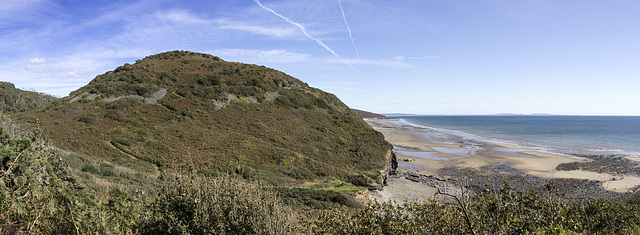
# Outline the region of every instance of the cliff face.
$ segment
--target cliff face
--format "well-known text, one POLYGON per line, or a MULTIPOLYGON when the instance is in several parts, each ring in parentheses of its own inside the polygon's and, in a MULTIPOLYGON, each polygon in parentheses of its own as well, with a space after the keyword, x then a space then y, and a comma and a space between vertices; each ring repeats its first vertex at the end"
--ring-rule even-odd
POLYGON ((373 180, 385 164, 385 154, 390 147, 381 134, 371 128, 335 96, 309 86, 301 81, 281 72, 261 66, 226 62, 214 56, 192 52, 174 51, 146 57, 132 65, 126 64, 97 77, 87 85, 42 110, 22 114, 23 120, 39 120, 48 137, 67 150, 80 152, 114 162, 136 159, 151 163, 162 169, 172 169, 186 165, 193 166, 203 173, 210 174, 221 171, 238 173, 250 177, 265 177, 274 180, 308 180, 327 177, 349 178, 355 175, 363 175, 373 180))

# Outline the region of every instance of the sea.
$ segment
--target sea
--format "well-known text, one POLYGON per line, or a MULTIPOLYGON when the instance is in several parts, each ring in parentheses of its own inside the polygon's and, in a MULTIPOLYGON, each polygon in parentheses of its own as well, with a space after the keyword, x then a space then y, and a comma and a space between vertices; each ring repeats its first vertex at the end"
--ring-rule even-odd
POLYGON ((487 140, 513 144, 525 147, 538 147, 554 152, 567 154, 624 155, 631 157, 640 157, 640 116, 524 116, 390 116, 397 119, 404 124, 474 137, 487 140))

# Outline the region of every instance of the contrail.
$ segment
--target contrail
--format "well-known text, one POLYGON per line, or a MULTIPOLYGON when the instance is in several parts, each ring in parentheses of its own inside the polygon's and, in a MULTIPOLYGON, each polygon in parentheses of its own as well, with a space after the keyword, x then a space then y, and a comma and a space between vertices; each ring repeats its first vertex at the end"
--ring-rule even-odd
POLYGON ((305 28, 300 24, 276 12, 272 9, 265 6, 259 1, 261 0, 254 0, 255 4, 256 3, 262 8, 272 13, 281 18, 287 22, 296 26, 299 27, 302 32, 309 38, 316 41, 316 42, 330 52, 336 57, 353 69, 357 72, 358 70, 349 63, 349 62, 342 58, 334 51, 320 40, 313 37, 309 34, 307 32, 305 28))
POLYGON ((363 71, 363 67, 361 61, 360 56, 354 41, 352 34, 352 32, 347 22, 346 16, 342 5, 341 2, 341 0, 338 0, 342 14, 345 25, 348 30, 351 41, 355 51, 357 55, 358 60, 360 63, 361 71, 363 71))

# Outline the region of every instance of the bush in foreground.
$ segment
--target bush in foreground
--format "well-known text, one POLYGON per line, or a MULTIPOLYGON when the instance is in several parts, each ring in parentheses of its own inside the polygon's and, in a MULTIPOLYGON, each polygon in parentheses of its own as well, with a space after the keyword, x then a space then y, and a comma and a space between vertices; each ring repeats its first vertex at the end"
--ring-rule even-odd
POLYGON ((118 186, 110 189, 106 195, 97 194, 80 185, 62 159, 60 154, 45 147, 44 142, 31 132, 21 135, 7 132, 5 128, 0 127, 0 234, 20 234, 25 233, 42 234, 287 234, 296 231, 294 213, 277 198, 275 194, 256 183, 250 183, 228 176, 222 176, 211 178, 201 178, 196 176, 166 175, 157 197, 143 198, 140 191, 128 190, 118 186))
POLYGON ((149 215, 144 221, 140 232, 144 234, 289 234, 295 231, 295 219, 293 211, 282 204, 275 194, 263 188, 258 184, 246 183, 240 179, 224 176, 213 178, 202 178, 195 176, 178 175, 170 178, 162 189, 162 193, 149 207, 149 215))
POLYGON ((534 192, 514 192, 507 185, 498 192, 490 190, 468 200, 461 200, 454 204, 445 204, 434 201, 423 203, 409 203, 402 205, 391 203, 373 203, 355 213, 346 213, 339 210, 326 211, 320 214, 317 219, 309 223, 310 233, 319 234, 640 234, 640 208, 637 204, 622 202, 599 200, 588 202, 577 202, 565 204, 556 199, 543 198, 534 192))

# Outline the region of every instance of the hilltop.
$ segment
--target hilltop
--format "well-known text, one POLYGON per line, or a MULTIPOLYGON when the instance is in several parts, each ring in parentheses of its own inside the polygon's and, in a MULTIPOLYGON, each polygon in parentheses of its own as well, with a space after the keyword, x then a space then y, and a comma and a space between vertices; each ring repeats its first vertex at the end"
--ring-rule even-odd
POLYGON ((127 64, 98 76, 87 85, 41 109, 19 114, 17 119, 33 123, 39 122, 47 137, 64 150, 83 154, 74 161, 77 167, 90 172, 99 172, 100 164, 123 166, 132 172, 172 171, 186 166, 197 169, 201 174, 214 175, 223 172, 238 174, 248 178, 259 178, 273 183, 284 184, 331 178, 341 179, 363 187, 377 181, 386 161, 385 157, 390 147, 381 134, 370 127, 334 95, 324 92, 284 73, 262 66, 228 62, 211 55, 182 51, 173 51, 145 57, 134 64, 127 64))

